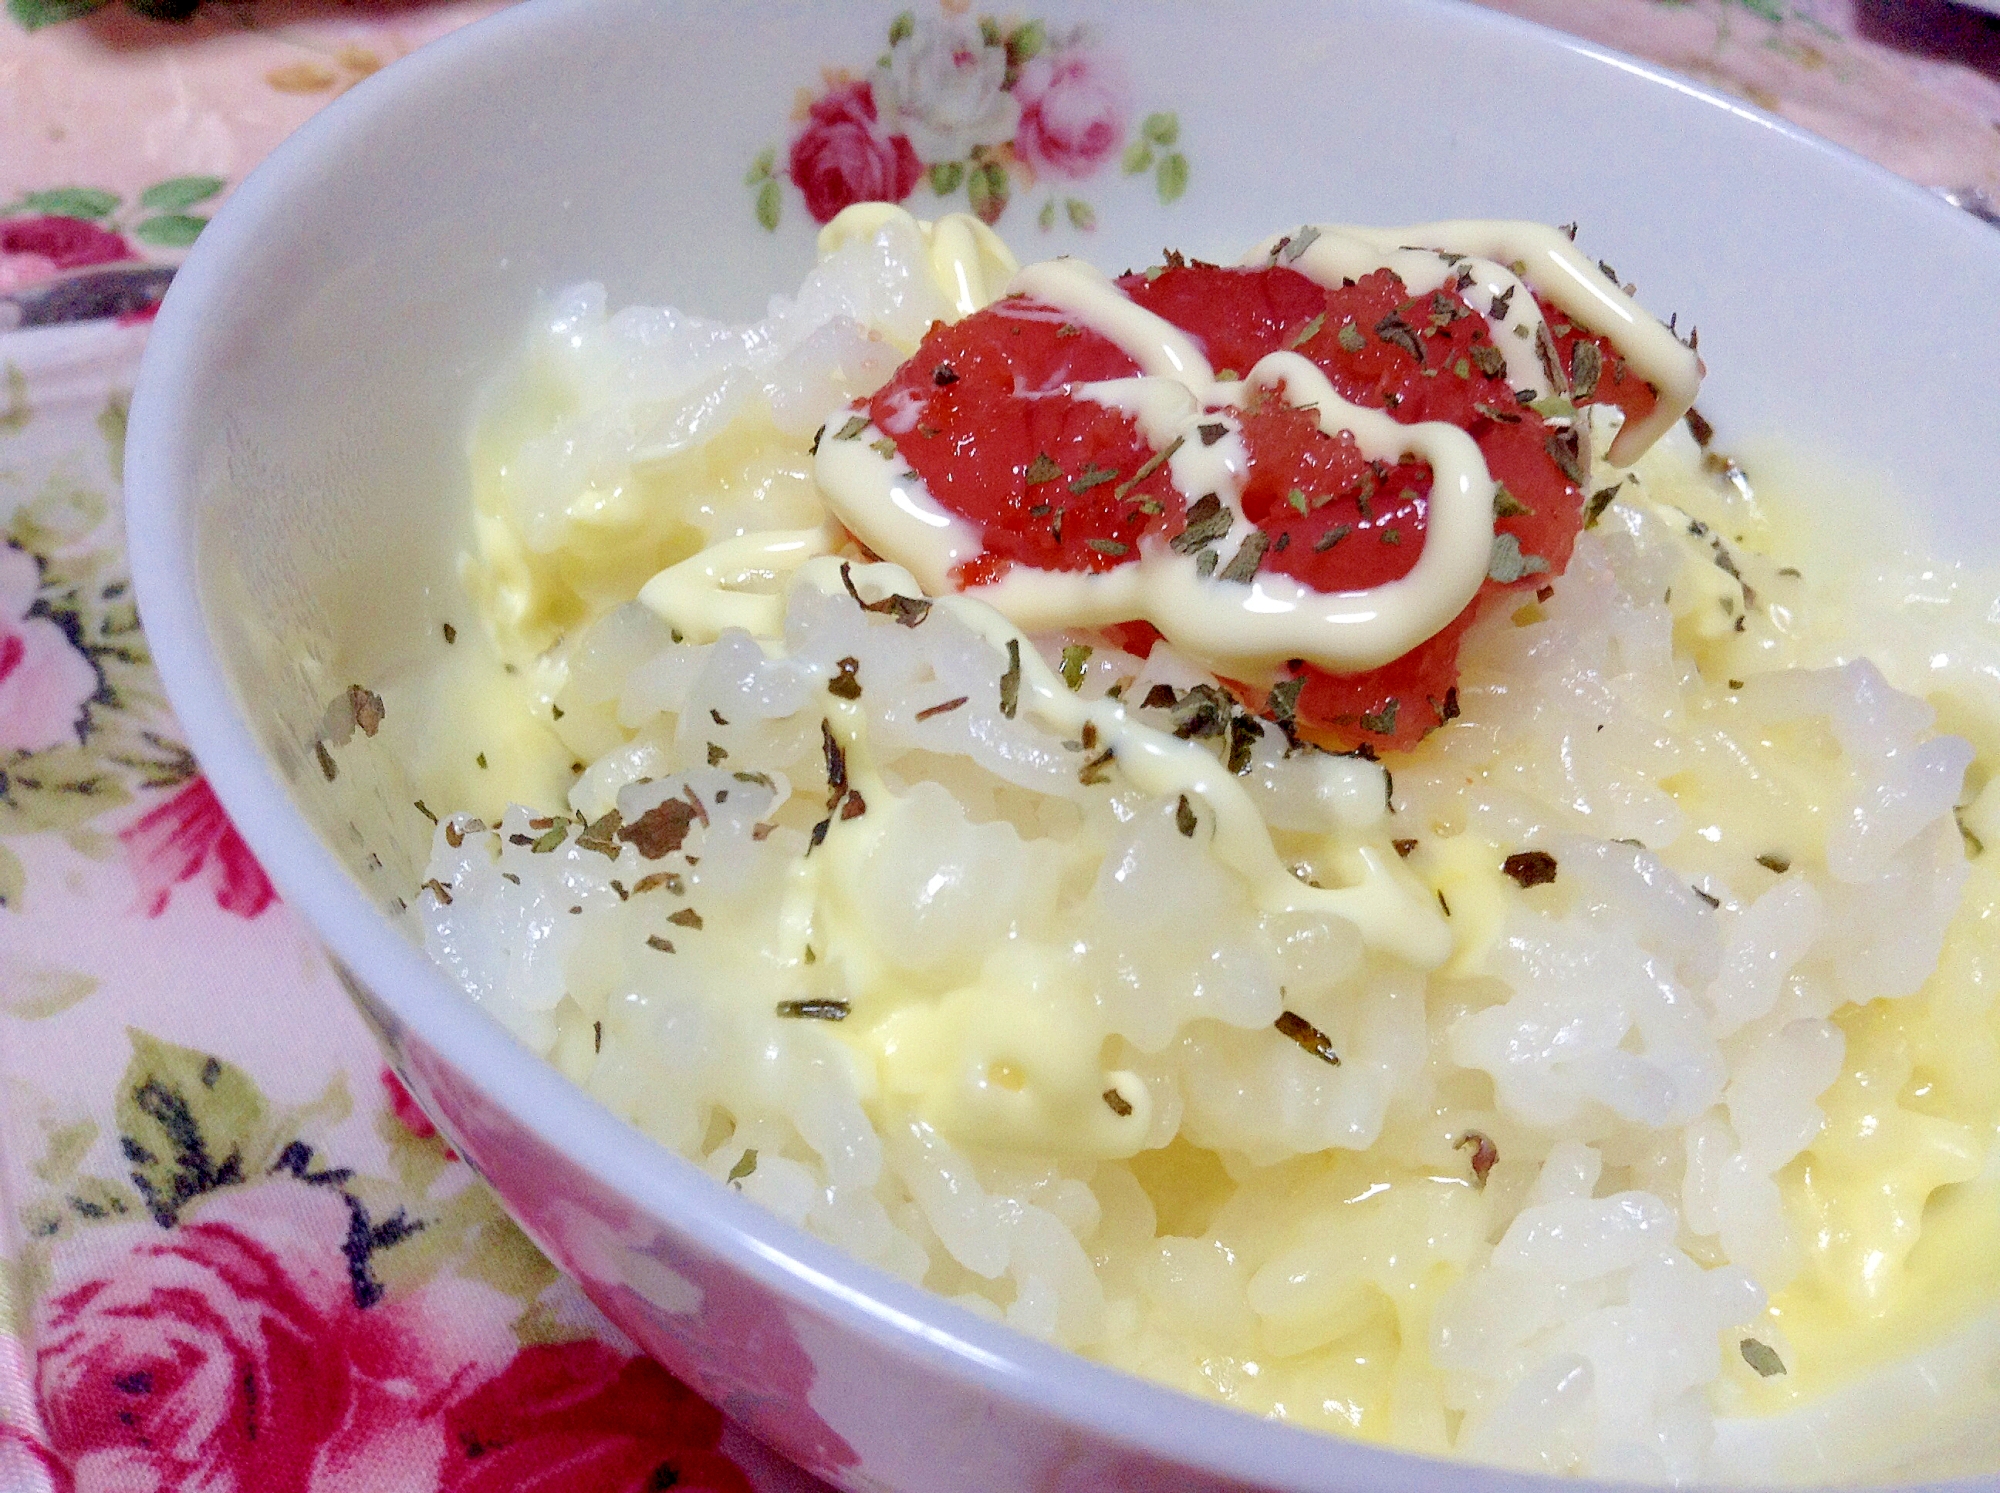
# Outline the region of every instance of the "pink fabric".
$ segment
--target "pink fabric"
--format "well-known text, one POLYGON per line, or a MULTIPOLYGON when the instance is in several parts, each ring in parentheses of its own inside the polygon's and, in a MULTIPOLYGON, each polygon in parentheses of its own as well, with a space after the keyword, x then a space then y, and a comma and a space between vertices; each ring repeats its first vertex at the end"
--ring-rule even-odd
MULTIPOLYGON (((0 1485, 28 1493, 360 1493, 388 1487, 458 1493, 814 1490, 812 1478, 737 1464, 723 1413, 797 1386, 809 1367, 760 1305, 704 1280, 706 1305, 761 1356, 754 1376, 701 1375, 720 1412, 639 1352, 534 1251, 389 1073, 311 937, 284 906, 178 738, 132 609, 117 491, 124 414, 147 317, 1 338, 0 343, 0 1049, 0 1233, 24 1334, 0 1330, 0 1485)), ((498 7, 497 0, 307 8, 279 0, 240 0, 168 25, 116 4, 33 32, 0 15, 0 293, 97 264, 177 257, 248 169, 327 99, 426 40, 498 7)), ((980 34, 955 2, 890 35, 889 52, 944 34, 967 37, 968 70, 1005 68, 966 96, 967 119, 924 94, 926 128, 965 149, 935 162, 883 125, 873 84, 848 71, 884 55, 881 34, 857 35, 786 122, 796 80, 774 80, 759 109, 774 148, 750 177, 751 209, 777 223, 791 192, 817 222, 861 197, 909 198, 923 174, 991 218, 1022 199, 1010 235, 1054 220, 1053 186, 1158 169, 1162 194, 1201 152, 1107 37, 1013 16, 980 34)), ((2000 189, 2000 29, 1940 1, 1799 0, 1781 11, 1739 0, 1492 0, 1492 4, 1654 59, 1806 124, 1929 184, 2000 189)), ((806 1425, 795 1450, 831 1475, 855 1458, 831 1428, 806 1425)), ((652 1345, 672 1356, 687 1331, 671 1314, 628 1302, 652 1345)), ((1071 223, 1091 222, 1088 202, 1066 198, 1071 223)))

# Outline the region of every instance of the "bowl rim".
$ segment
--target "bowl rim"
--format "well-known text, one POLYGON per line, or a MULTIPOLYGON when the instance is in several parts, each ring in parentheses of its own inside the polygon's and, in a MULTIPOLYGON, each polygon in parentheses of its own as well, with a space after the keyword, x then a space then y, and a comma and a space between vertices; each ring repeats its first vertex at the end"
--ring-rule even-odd
MULTIPOLYGON (((193 538, 191 453, 199 437, 182 365, 201 362, 214 310, 231 302, 233 262, 276 221, 301 179, 339 157, 383 106, 446 80, 466 58, 510 49, 547 56, 536 40, 602 13, 601 0, 541 0, 511 6, 436 39, 364 81, 308 119, 245 177, 205 231, 173 281, 150 335, 130 405, 124 483, 129 551, 145 634, 168 697, 205 776, 285 900, 302 915, 333 958, 453 1068, 474 1076, 483 1100, 639 1210, 673 1226, 771 1291, 886 1349, 1066 1426, 1232 1482, 1299 1489, 1383 1485, 1442 1492, 1475 1475, 1483 1488, 1543 1493, 1597 1486, 1574 1478, 1526 1473, 1312 1431, 1203 1399, 1037 1340, 857 1259, 748 1200, 611 1112, 475 1005, 375 906, 306 820, 247 725, 205 623, 193 538)), ((1788 121, 1603 45, 1463 0, 1368 0, 1377 9, 1517 39, 1621 72, 1784 137, 1796 148, 1875 178, 1877 186, 1954 211, 1921 187, 1788 121)))

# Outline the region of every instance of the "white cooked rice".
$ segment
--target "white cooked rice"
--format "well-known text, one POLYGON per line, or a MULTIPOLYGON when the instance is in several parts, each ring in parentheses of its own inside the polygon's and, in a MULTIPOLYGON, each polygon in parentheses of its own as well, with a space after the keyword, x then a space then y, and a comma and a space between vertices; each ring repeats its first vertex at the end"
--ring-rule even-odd
MULTIPOLYGON (((1937 966, 1969 870, 1956 811, 1974 751, 1906 688, 1948 686, 1993 717, 1947 611, 1899 608, 1913 577, 1885 563, 1868 579, 1789 576, 1736 536, 1764 512, 1676 431, 1591 533, 1546 602, 1485 619, 1466 642, 1461 718, 1385 774, 1376 765, 1258 742, 1245 782, 1301 876, 1341 882, 1352 846, 1416 840, 1396 874, 1449 904, 1457 951, 1428 976, 1372 947, 1340 916, 1258 912, 1241 876, 1180 828, 1178 802, 1079 778, 1079 748, 1029 710, 1001 712, 1004 654, 942 606, 915 628, 805 583, 782 596, 782 635, 679 642, 602 560, 623 546, 660 564, 732 535, 817 521, 803 447, 826 414, 885 375, 939 309, 892 233, 821 268, 800 300, 743 334, 640 308, 607 319, 595 286, 568 294, 489 420, 483 451, 508 450, 472 576, 501 640, 537 662, 583 771, 566 803, 510 807, 492 834, 440 826, 429 871, 452 895, 420 899, 426 947, 475 999, 612 1109, 766 1206, 881 1267, 1034 1334, 1189 1389, 1302 1422, 1509 1464, 1656 1480, 1728 1475, 1709 1461, 1718 1413, 1756 1403, 1746 1338, 1798 1365, 1768 1298, 1797 1277, 1807 1253, 1777 1179, 1813 1142, 1846 1055, 1840 1008, 1913 994, 1937 966), (1069 1147, 924 1053, 1001 1055, 981 1080, 1098 1105, 1105 1073, 1138 1111, 1134 1141, 1069 1147), (806 852, 825 809, 827 684, 850 658, 863 685, 868 811, 806 852), (683 793, 703 805, 680 856, 585 847, 573 824, 617 808, 624 824, 683 793), (1290 1009, 1327 1034, 1341 1064, 1322 1064, 1270 1029, 1290 1009), (1553 885, 1517 888, 1498 863, 1529 849, 1555 857, 1553 885), (849 1001, 843 1023, 780 1016, 778 1001, 849 1001), (537 425, 528 387, 559 387, 572 413, 537 425), (1498 1150, 1483 1187, 1470 1172, 1471 1134, 1498 1150), (1869 617, 1868 662, 1840 618, 1869 617), (580 529, 579 492, 604 500, 580 529)), ((1209 682, 1165 646, 1143 661, 1099 644, 1083 671, 1083 697, 1209 682)), ((1052 668, 1067 637, 1035 640, 1052 668)))

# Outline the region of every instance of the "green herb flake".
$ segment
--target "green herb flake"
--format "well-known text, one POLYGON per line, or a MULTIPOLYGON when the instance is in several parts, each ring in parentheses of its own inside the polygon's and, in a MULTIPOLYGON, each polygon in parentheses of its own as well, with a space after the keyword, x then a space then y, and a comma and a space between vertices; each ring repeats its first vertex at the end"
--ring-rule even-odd
POLYGON ((1573 399, 1580 401, 1588 400, 1595 392, 1602 376, 1603 364, 1601 351, 1594 342, 1580 341, 1573 348, 1571 378, 1573 399))
POLYGON ((1741 1355, 1746 1363, 1761 1377, 1766 1378, 1786 1374, 1787 1370, 1779 1356, 1770 1346, 1754 1338, 1743 1338, 1739 1346, 1741 1355))
POLYGON ((1236 554, 1218 575, 1222 581, 1248 585, 1252 581, 1270 545, 1270 536, 1259 529, 1246 537, 1236 554))
POLYGON ((1281 1013, 1273 1025, 1277 1031, 1307 1052, 1332 1066, 1340 1066, 1341 1061, 1329 1037, 1304 1018, 1288 1010, 1281 1013))
POLYGON ((1622 486, 1622 482, 1603 488, 1592 494, 1586 506, 1584 518, 1584 527, 1590 528, 1595 526, 1622 486))
POLYGON ((1301 515, 1305 515, 1309 510, 1311 503, 1302 488, 1294 487, 1289 492, 1287 501, 1294 510, 1301 515))
POLYGON ((834 438, 838 440, 853 440, 859 437, 869 424, 867 417, 858 414, 850 417, 836 433, 834 438))
POLYGON ((886 459, 893 457, 897 451, 897 445, 893 438, 883 437, 869 443, 870 449, 875 451, 886 459))
POLYGON ((1122 557, 1130 553, 1130 545, 1122 541, 1094 536, 1085 541, 1087 547, 1111 557, 1122 557))
POLYGON ((1554 856, 1544 851, 1532 850, 1508 855, 1502 863, 1502 872, 1524 890, 1553 882, 1557 879, 1558 864, 1554 856))
POLYGON ((1184 837, 1193 837, 1198 827, 1198 818, 1187 796, 1183 794, 1179 796, 1175 812, 1176 827, 1184 837))
POLYGON ((999 708, 1005 718, 1014 719, 1017 713, 1022 671, 1019 639, 1009 638, 1006 647, 1009 663, 999 682, 999 708))
POLYGON ((776 1014, 781 1018, 844 1021, 851 1013, 851 1007, 847 1001, 836 999, 819 998, 779 1001, 775 1007, 776 1014))
POLYGON ((1350 320, 1342 324, 1337 334, 1339 345, 1348 353, 1359 353, 1366 348, 1366 339, 1354 322, 1350 320))
POLYGON ((1102 1097, 1105 1103, 1118 1118, 1129 1118, 1133 1112, 1133 1107, 1115 1087, 1104 1091, 1102 1097))
POLYGON ((1062 474, 1060 467, 1046 452, 1039 453, 1028 467, 1026 475, 1026 483, 1031 486, 1038 485, 1057 480, 1062 474))
POLYGON ((1503 483, 1496 482, 1493 499, 1493 513, 1496 518, 1502 518, 1528 515, 1533 512, 1528 506, 1519 501, 1503 483))
POLYGON ((532 853, 539 854, 551 853, 562 845, 566 838, 566 827, 559 826, 547 830, 535 839, 531 847, 532 853))
POLYGON ((1789 857, 1780 853, 1766 853, 1756 857, 1756 863, 1775 874, 1783 875, 1790 869, 1791 861, 1789 857))
POLYGON ((1326 320, 1326 313, 1321 312, 1308 321, 1287 343, 1287 347, 1295 349, 1314 338, 1323 330, 1326 320))
POLYGON ((1194 553, 1226 535, 1233 523, 1233 515, 1224 507, 1215 493, 1203 495, 1188 511, 1184 531, 1170 541, 1170 547, 1183 555, 1194 553))
POLYGON ((1114 497, 1122 501, 1132 489, 1145 481, 1178 451, 1184 443, 1184 437, 1176 437, 1169 445, 1147 458, 1134 475, 1115 490, 1114 497))
POLYGON ((826 686, 828 693, 845 700, 851 701, 859 699, 864 691, 857 675, 860 660, 850 655, 837 661, 837 676, 828 681, 826 686))
POLYGON ((1313 544, 1313 550, 1317 553, 1324 553, 1353 533, 1353 525, 1342 523, 1334 526, 1323 533, 1313 544))
POLYGON ((1100 467, 1087 463, 1083 471, 1068 484, 1068 490, 1074 495, 1079 495, 1106 482, 1115 480, 1118 476, 1116 469, 1100 467))
POLYGON ((647 936, 646 945, 650 948, 658 952, 671 954, 675 952, 674 946, 670 940, 656 934, 647 936))
POLYGON ((726 1180, 730 1183, 735 1184, 752 1175, 756 1171, 758 1160, 758 1151, 754 1148, 747 1148, 728 1172, 726 1180))
POLYGON ((1363 729, 1375 734, 1387 736, 1394 733, 1400 705, 1399 697, 1391 697, 1374 713, 1365 713, 1359 716, 1358 722, 1363 729))
POLYGON ((1060 673, 1071 692, 1079 691, 1083 683, 1086 663, 1094 650, 1089 644, 1071 644, 1062 649, 1060 673))
POLYGON ((1490 342, 1479 342, 1471 346, 1469 356, 1482 374, 1490 378, 1500 376, 1505 370, 1505 357, 1499 348, 1490 342))
POLYGON ((1272 686, 1267 699, 1267 712, 1273 720, 1283 725, 1289 725, 1296 721, 1298 700, 1305 682, 1303 676, 1296 676, 1282 681, 1272 686))
POLYGON ((1547 560, 1540 556, 1522 553, 1519 540, 1514 534, 1502 532, 1495 535, 1488 570, 1489 578, 1501 584, 1511 584, 1531 574, 1545 573, 1550 569, 1547 560))
POLYGON ((1214 445, 1228 433, 1228 426, 1222 422, 1210 422, 1197 426, 1197 432, 1204 447, 1214 445))

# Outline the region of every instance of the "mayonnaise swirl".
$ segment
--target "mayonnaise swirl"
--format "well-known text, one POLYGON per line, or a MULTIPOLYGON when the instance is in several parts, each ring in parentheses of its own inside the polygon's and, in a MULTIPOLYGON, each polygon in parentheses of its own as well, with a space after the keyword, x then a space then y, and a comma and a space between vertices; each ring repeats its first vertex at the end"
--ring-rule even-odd
MULTIPOLYGON (((1245 473, 1239 441, 1206 456, 1194 428, 1282 383, 1290 404, 1314 407, 1323 433, 1349 433, 1369 460, 1426 462, 1435 474, 1425 540, 1416 566, 1402 578, 1363 590, 1322 593, 1281 574, 1256 573, 1248 583, 1204 574, 1155 535, 1140 542, 1136 559, 1100 574, 1017 567, 971 592, 1024 630, 1096 626, 1142 618, 1218 673, 1256 683, 1272 682, 1297 658, 1336 673, 1362 672, 1389 663, 1439 631, 1475 596, 1493 561, 1495 484, 1474 441, 1458 427, 1437 421, 1409 424, 1344 400, 1314 363, 1291 351, 1264 356, 1242 379, 1220 380, 1191 335, 1131 301, 1103 273, 1073 259, 1026 266, 1005 287, 1112 341, 1139 367, 1138 377, 1072 389, 1131 412, 1150 445, 1162 452, 1182 440, 1169 468, 1181 492, 1216 494, 1232 521, 1216 548, 1225 556, 1253 530, 1239 504, 1245 473)), ((1282 262, 1331 289, 1383 266, 1396 271, 1414 296, 1470 275, 1466 296, 1481 288, 1513 389, 1556 394, 1544 356, 1550 338, 1533 294, 1509 294, 1524 284, 1585 329, 1603 335, 1659 394, 1652 414, 1619 430, 1609 456, 1628 463, 1685 413, 1699 385, 1699 365, 1691 351, 1580 255, 1562 232, 1536 224, 1474 221, 1394 229, 1311 227, 1261 245, 1248 262, 1282 262)), ((822 439, 815 474, 835 514, 872 550, 905 566, 931 596, 954 591, 954 569, 984 550, 980 529, 942 507, 893 451, 893 435, 871 424, 854 437, 822 439)))

